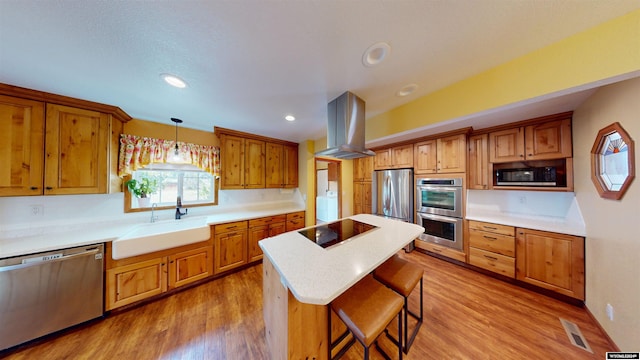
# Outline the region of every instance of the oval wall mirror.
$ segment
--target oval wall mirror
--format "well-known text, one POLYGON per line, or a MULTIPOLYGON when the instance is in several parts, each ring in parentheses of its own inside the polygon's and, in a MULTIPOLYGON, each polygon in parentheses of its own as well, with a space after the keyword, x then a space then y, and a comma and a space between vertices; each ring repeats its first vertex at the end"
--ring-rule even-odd
POLYGON ((635 165, 634 150, 634 142, 620 124, 616 122, 600 130, 596 138, 591 151, 591 161, 592 169, 591 178, 600 196, 605 198, 618 200, 622 198, 635 176, 634 163, 635 165))

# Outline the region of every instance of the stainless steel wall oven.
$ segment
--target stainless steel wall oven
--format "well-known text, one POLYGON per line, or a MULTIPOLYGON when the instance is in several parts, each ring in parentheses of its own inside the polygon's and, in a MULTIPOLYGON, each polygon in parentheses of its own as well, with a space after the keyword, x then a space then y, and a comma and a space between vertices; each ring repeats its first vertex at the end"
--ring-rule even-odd
POLYGON ((416 223, 424 227, 426 231, 418 237, 421 240, 445 246, 462 251, 463 243, 463 213, 462 209, 463 205, 462 197, 463 195, 462 178, 417 178, 416 183, 416 223))

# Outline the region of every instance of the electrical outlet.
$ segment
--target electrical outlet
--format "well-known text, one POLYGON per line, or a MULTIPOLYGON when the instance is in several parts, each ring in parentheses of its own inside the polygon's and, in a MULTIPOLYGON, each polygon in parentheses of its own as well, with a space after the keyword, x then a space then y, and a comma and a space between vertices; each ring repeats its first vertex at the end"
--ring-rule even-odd
POLYGON ((606 306, 606 312, 607 316, 611 322, 612 321, 614 320, 614 309, 612 305, 608 303, 606 306))
POLYGON ((40 217, 44 215, 44 206, 42 205, 30 205, 29 209, 32 217, 40 217))

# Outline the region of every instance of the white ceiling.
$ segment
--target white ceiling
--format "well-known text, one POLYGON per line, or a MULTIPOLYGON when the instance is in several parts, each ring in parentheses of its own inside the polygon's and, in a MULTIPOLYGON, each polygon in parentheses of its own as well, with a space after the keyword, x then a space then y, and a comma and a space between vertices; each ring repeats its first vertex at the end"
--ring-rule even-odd
MULTIPOLYGON (((639 8, 639 0, 429 0, 415 1, 369 0, 339 1, 335 0, 139 1, 70 1, 0 0, 0 82, 118 106, 133 117, 171 125, 170 117, 183 118, 183 126, 210 131, 217 126, 295 141, 320 138, 326 133, 326 103, 349 89, 366 101, 367 119, 426 94, 639 8), (363 53, 370 45, 383 41, 391 45, 391 52, 382 64, 366 68, 361 61, 363 53), (185 79, 189 85, 185 90, 169 87, 160 78, 160 73, 173 73, 185 79), (394 94, 410 82, 420 85, 415 93, 402 99, 394 94), (282 118, 292 113, 298 119, 290 124, 282 118)), ((583 94, 562 102, 565 108, 585 98, 583 94)))

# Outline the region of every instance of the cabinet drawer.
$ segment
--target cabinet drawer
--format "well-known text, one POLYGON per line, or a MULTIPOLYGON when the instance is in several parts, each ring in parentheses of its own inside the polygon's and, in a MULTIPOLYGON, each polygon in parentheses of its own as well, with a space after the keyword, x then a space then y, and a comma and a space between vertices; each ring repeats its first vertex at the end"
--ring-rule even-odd
POLYGON ((515 236, 515 227, 511 226, 489 223, 477 221, 469 220, 469 229, 473 229, 478 230, 510 236, 515 236))
POLYGON ((513 257, 509 257, 495 253, 482 250, 471 247, 469 249, 469 264, 494 272, 513 278, 515 277, 515 260, 513 257))
POLYGON ((286 221, 287 217, 285 214, 281 214, 283 215, 280 215, 265 217, 257 219, 250 220, 249 223, 249 227, 252 227, 264 225, 269 225, 275 223, 282 223, 286 221))
POLYGON ((469 234, 469 246, 476 248, 482 249, 487 251, 494 252, 507 256, 514 257, 515 255, 515 239, 513 236, 509 236, 483 231, 479 231, 474 229, 470 229, 469 234))
POLYGON ((290 220, 286 222, 286 231, 292 231, 304 228, 305 226, 305 220, 303 219, 293 219, 295 220, 290 220))
POLYGON ((235 222, 216 225, 214 227, 214 231, 215 233, 219 233, 231 231, 242 230, 247 229, 247 221, 238 221, 240 222, 235 222))
POLYGON ((305 211, 302 211, 298 212, 290 213, 286 214, 286 219, 287 221, 296 220, 300 220, 300 219, 304 220, 305 216, 305 211))

